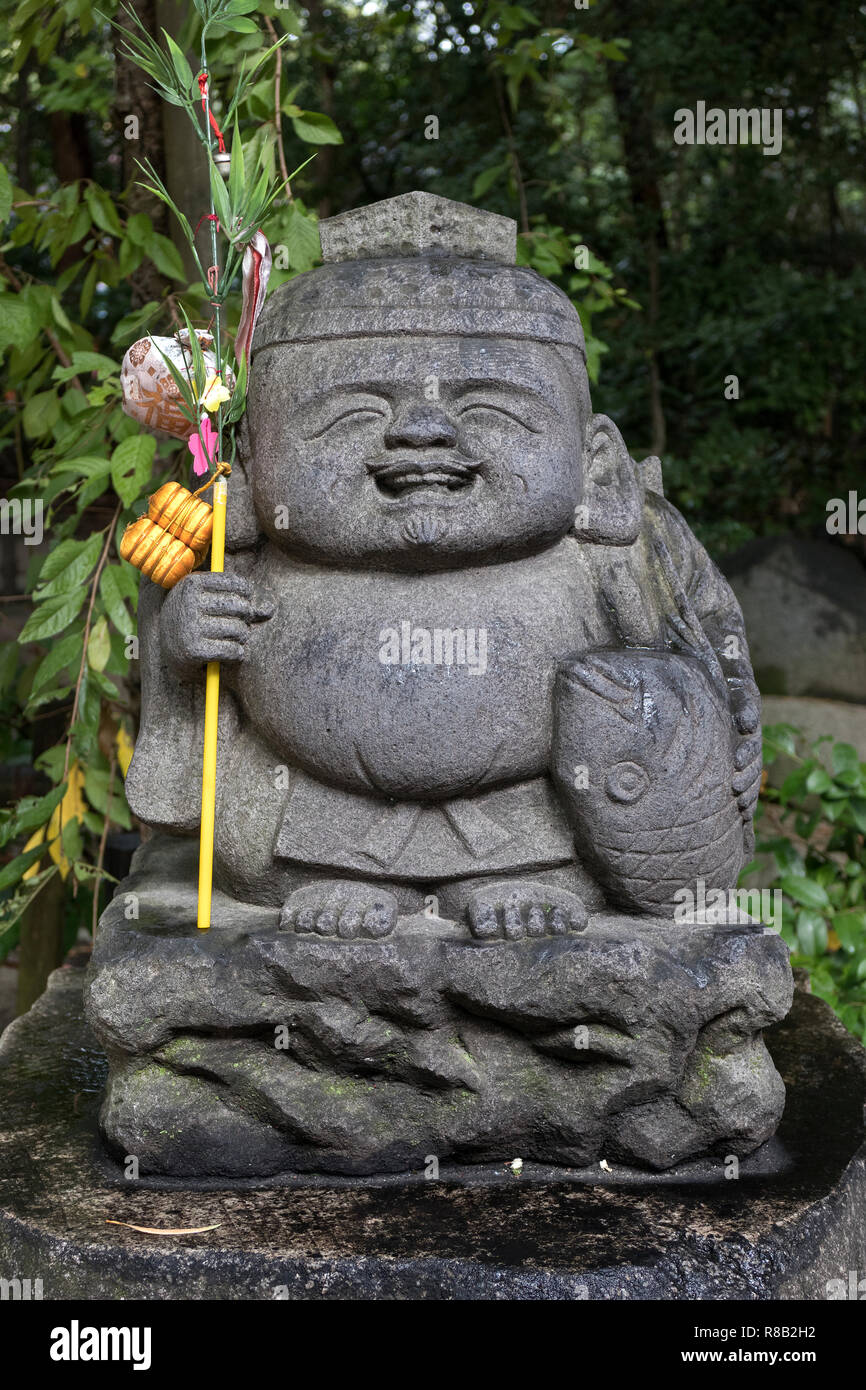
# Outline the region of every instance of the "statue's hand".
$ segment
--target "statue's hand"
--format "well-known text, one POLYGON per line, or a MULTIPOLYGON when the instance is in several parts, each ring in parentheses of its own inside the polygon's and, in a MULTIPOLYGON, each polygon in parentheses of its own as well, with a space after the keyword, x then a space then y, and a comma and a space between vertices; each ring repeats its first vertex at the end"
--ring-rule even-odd
POLYGON ((269 618, 273 612, 273 605, 253 603, 251 585, 247 579, 230 573, 207 572, 189 574, 168 593, 160 617, 160 640, 163 653, 170 666, 183 678, 197 677, 203 665, 211 661, 236 662, 243 660, 251 623, 269 618))

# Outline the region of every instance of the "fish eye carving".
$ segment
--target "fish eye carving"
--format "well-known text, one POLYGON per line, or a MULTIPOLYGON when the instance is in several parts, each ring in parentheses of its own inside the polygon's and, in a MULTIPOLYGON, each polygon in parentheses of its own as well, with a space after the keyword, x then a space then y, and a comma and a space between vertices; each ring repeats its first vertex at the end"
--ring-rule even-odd
POLYGON ((608 797, 612 800, 624 803, 633 803, 643 795, 649 784, 649 777, 644 768, 633 762, 625 761, 617 764, 609 771, 605 781, 605 789, 608 797))

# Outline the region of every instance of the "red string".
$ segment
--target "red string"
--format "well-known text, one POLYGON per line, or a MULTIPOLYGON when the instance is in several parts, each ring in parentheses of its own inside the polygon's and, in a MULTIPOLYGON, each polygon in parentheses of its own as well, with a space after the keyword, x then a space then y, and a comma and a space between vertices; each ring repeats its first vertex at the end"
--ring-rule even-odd
POLYGON ((218 140, 218 151, 225 154, 225 148, 224 137, 212 112, 209 108, 207 101, 207 96, 208 78, 207 74, 204 70, 197 78, 202 101, 202 110, 208 115, 211 126, 218 140))
POLYGON ((220 232, 220 224, 218 216, 215 214, 202 214, 197 224, 194 234, 196 237, 203 220, 208 220, 215 222, 217 232, 220 232))

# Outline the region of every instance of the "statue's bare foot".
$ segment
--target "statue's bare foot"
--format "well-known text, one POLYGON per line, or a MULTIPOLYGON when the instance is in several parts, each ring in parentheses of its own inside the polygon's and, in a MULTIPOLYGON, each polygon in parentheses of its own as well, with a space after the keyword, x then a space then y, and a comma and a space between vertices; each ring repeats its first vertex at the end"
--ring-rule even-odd
POLYGON ((588 919, 587 910, 579 897, 568 890, 529 879, 510 879, 487 884, 476 890, 469 899, 467 910, 472 935, 480 939, 539 937, 561 935, 582 930, 588 919))
POLYGON ((348 939, 360 937, 379 938, 391 934, 399 915, 397 900, 393 894, 372 884, 347 880, 323 880, 311 883, 292 892, 283 905, 280 918, 280 930, 348 939))

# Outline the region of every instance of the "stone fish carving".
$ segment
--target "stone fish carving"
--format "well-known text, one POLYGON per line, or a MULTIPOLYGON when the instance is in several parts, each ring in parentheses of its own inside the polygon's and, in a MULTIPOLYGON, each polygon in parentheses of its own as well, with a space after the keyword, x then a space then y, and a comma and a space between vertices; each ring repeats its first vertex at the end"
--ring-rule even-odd
POLYGON ((691 656, 632 651, 593 653, 560 666, 555 689, 554 769, 578 842, 585 845, 611 901, 624 909, 670 917, 676 905, 675 893, 702 877, 711 886, 733 886, 742 861, 743 825, 733 786, 734 735, 726 702, 705 667, 691 656), (586 767, 586 783, 576 790, 574 769, 586 767))
POLYGON ((290 1170, 371 1173, 422 1167, 425 1154, 467 1163, 512 1157, 581 1165, 608 1158, 662 1168, 698 1154, 746 1153, 774 1132, 785 1094, 759 1033, 790 1007, 791 974, 783 941, 754 923, 699 929, 671 917, 676 888, 732 889, 750 842, 761 768, 760 705, 735 596, 679 514, 662 496, 658 461, 635 465, 613 420, 592 410, 580 319, 564 293, 514 260, 514 223, 428 194, 411 194, 322 223, 323 266, 282 286, 266 303, 252 341, 247 415, 230 482, 226 574, 189 573, 167 595, 149 581, 141 585, 142 722, 126 787, 134 812, 153 829, 127 886, 103 916, 93 957, 88 1010, 112 1063, 101 1125, 112 1152, 139 1154, 143 1174, 251 1176, 290 1170), (195 935, 195 833, 199 818, 204 663, 222 662, 213 927, 195 935), (472 632, 485 661, 437 660, 472 632), (122 912, 127 889, 141 907, 135 920, 122 912), (589 770, 584 790, 574 783, 577 763, 589 770))

